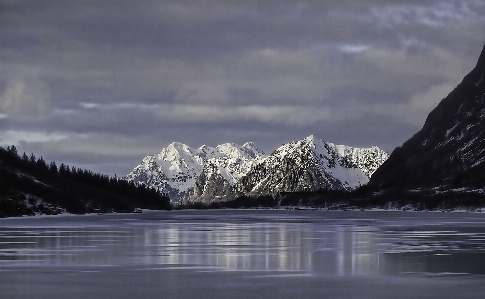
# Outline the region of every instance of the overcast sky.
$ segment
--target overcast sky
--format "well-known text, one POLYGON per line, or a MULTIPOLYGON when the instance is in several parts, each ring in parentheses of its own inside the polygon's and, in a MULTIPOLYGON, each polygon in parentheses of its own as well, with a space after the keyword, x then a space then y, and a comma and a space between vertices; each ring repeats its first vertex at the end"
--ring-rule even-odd
POLYGON ((126 175, 144 156, 156 153, 175 140, 193 147, 231 142, 241 144, 250 140, 269 153, 283 143, 313 135, 326 141, 358 147, 378 146, 390 152, 422 127, 427 115, 474 67, 485 42, 485 1, 416 1, 410 0, 380 1, 283 1, 257 0, 140 1, 130 0, 106 1, 70 0, 48 1, 0 0, 0 146, 15 144, 20 151, 33 152, 38 156, 108 174, 126 175))

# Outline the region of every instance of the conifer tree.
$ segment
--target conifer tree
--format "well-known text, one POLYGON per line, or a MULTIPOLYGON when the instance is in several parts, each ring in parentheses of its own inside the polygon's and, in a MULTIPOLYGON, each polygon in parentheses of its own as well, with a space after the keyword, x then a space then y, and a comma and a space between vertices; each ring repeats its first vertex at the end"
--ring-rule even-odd
POLYGON ((18 156, 18 152, 15 146, 16 145, 11 145, 13 146, 8 146, 7 149, 8 152, 15 155, 17 158, 18 156))
POLYGON ((53 173, 57 173, 58 169, 56 163, 53 161, 51 161, 49 165, 49 171, 51 171, 53 173))

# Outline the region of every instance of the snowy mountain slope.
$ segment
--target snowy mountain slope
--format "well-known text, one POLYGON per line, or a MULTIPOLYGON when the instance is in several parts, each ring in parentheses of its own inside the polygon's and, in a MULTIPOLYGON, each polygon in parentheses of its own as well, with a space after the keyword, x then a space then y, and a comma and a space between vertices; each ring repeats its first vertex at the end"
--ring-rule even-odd
POLYGON ((375 146, 368 148, 355 148, 347 146, 341 145, 334 145, 330 143, 330 145, 334 146, 339 155, 349 160, 356 165, 370 178, 379 167, 389 158, 389 154, 375 146))
POLYGON ((367 183, 372 174, 388 157, 387 153, 375 147, 362 149, 328 143, 310 136, 305 139, 284 144, 268 156, 252 143, 247 143, 241 146, 229 143, 213 147, 203 146, 197 149, 193 149, 181 143, 173 143, 156 155, 146 157, 125 179, 149 185, 169 194, 173 202, 184 204, 200 202, 207 203, 229 200, 240 194, 254 195, 273 194, 280 192, 307 191, 317 190, 321 188, 350 190, 367 183))
POLYGON ((229 199, 234 193, 234 186, 225 178, 214 164, 208 164, 197 179, 195 185, 184 193, 180 204, 194 203, 198 202, 208 204, 216 201, 229 199))
POLYGON ((387 159, 388 154, 376 147, 361 149, 325 142, 310 135, 305 139, 284 144, 276 150, 266 159, 254 168, 237 183, 237 191, 241 193, 258 195, 263 194, 275 194, 281 192, 310 191, 321 189, 336 189, 351 190, 367 183, 372 173, 387 159))
POLYGON ((247 143, 241 146, 235 144, 227 143, 218 146, 214 148, 204 145, 197 149, 193 149, 184 144, 175 142, 162 150, 158 155, 148 156, 126 177, 127 180, 145 184, 156 188, 160 191, 168 194, 174 202, 178 202, 190 188, 201 184, 201 177, 212 177, 217 174, 222 179, 232 186, 256 164, 263 160, 266 156, 263 152, 252 143, 247 143))

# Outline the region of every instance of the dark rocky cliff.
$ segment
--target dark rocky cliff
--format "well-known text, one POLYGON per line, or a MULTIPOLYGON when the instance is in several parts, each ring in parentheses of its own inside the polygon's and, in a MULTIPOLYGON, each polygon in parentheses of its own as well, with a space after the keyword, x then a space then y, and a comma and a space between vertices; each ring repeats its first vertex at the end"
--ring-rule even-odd
POLYGON ((414 188, 430 188, 440 186, 447 186, 451 188, 470 187, 485 187, 485 46, 476 66, 463 80, 429 115, 422 129, 400 147, 395 149, 388 160, 375 172, 370 181, 369 186, 383 188, 399 187, 414 188))

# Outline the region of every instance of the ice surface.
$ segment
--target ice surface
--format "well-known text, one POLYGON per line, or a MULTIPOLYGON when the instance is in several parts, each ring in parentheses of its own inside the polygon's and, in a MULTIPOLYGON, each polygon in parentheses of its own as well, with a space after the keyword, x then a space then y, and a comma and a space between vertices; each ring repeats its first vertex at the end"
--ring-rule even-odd
POLYGON ((269 210, 227 211, 205 211, 145 212, 141 214, 129 214, 41 217, 13 219, 0 219, 0 298, 237 298, 482 298, 485 291, 485 215, 472 213, 280 211, 269 210))

